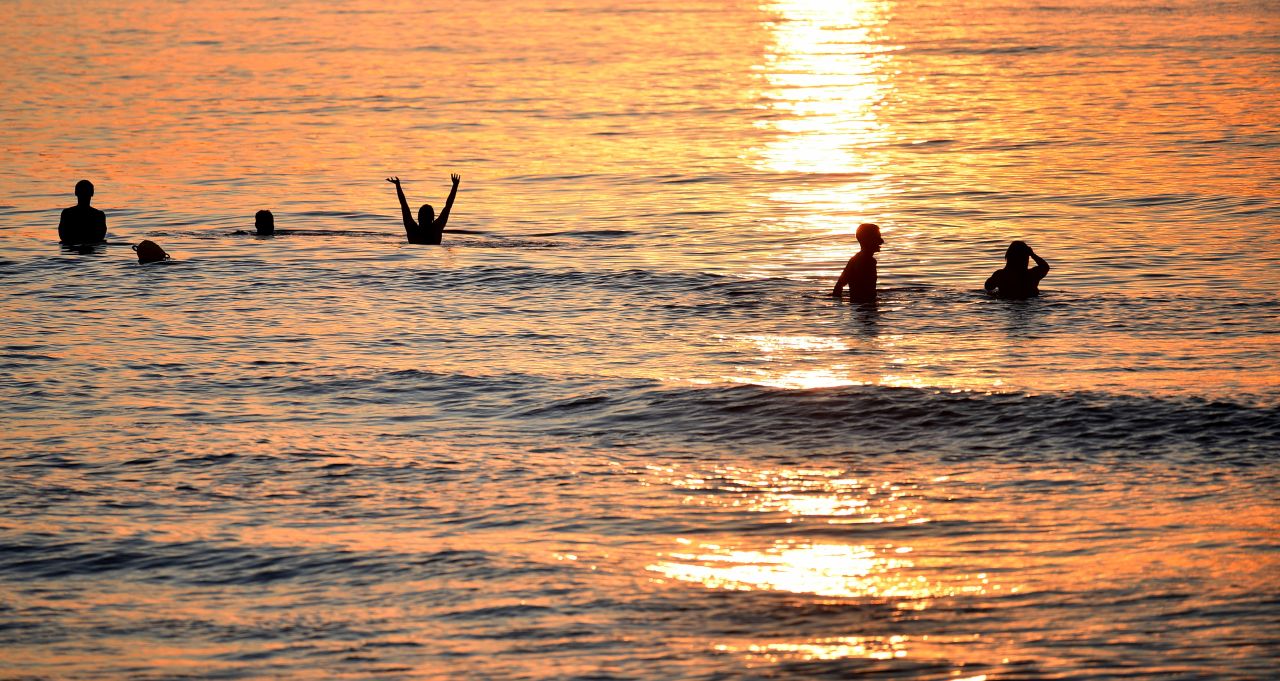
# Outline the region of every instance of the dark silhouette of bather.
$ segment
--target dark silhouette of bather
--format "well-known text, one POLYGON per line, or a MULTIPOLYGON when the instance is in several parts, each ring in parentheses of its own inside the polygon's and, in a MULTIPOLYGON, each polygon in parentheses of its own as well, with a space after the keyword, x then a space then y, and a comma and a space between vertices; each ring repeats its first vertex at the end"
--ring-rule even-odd
POLYGON ((140 265, 167 260, 171 257, 157 244, 153 241, 148 240, 144 240, 137 244, 131 247, 137 254, 140 265))
POLYGON ((1050 269, 1049 263, 1039 256, 1023 241, 1012 241, 1005 254, 1006 266, 992 274, 984 284, 987 292, 1008 299, 1024 299, 1039 295, 1038 283, 1046 276, 1050 269), (1037 265, 1033 268, 1028 268, 1028 259, 1033 259, 1037 265))
POLYGON ((874 256, 884 242, 877 224, 863 223, 857 228, 856 237, 860 245, 860 251, 849 260, 839 277, 832 291, 832 296, 840 296, 845 285, 849 287, 851 300, 858 302, 874 302, 876 298, 877 264, 874 256))
POLYGON ((396 188, 408 241, 414 244, 424 244, 437 245, 441 243, 443 234, 457 191, 460 180, 459 174, 451 174, 452 187, 445 205, 438 218, 434 217, 433 207, 429 204, 423 204, 418 211, 418 221, 414 222, 398 177, 387 178, 396 188))
POLYGON ((75 186, 74 192, 78 200, 77 206, 67 208, 62 211, 58 228, 59 240, 64 244, 91 244, 105 241, 107 229, 103 212, 89 205, 94 192, 94 185, 89 180, 81 180, 75 186))
POLYGON ((270 210, 259 210, 255 215, 255 229, 257 234, 262 236, 275 234, 275 228, 274 217, 270 210))

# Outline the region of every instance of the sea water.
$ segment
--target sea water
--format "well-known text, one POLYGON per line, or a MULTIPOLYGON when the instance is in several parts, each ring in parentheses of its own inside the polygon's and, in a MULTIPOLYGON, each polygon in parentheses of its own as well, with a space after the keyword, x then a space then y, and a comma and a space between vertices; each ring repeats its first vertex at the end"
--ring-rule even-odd
POLYGON ((0 287, 0 678, 709 679, 756 678, 1266 678, 1280 660, 1280 357, 1280 105, 1280 15, 1274 2, 551 0, 315 3, 311 2, 19 2, 0 5, 0 287), (175 259, 140 267, 126 244, 74 253, 55 244, 58 215, 79 179, 93 180, 114 244, 158 241, 175 259), (882 226, 879 304, 861 307, 828 296, 862 221, 882 226), (981 291, 1012 239, 1024 239, 1053 266, 1039 299, 1002 302, 981 291), (400 176, 412 205, 443 206, 451 171, 462 181, 443 247, 407 245, 389 176, 400 176), (273 210, 280 235, 248 236, 257 209, 273 210))

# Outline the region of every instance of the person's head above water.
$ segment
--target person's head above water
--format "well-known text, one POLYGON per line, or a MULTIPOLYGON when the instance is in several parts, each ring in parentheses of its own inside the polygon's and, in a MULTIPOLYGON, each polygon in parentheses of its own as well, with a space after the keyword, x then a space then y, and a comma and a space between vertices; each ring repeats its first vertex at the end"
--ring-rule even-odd
POLYGON ((259 210, 255 215, 255 229, 259 235, 266 235, 273 234, 275 230, 274 217, 272 213, 268 210, 259 210))
POLYGON ((877 224, 871 223, 862 223, 857 229, 855 235, 859 243, 862 250, 872 253, 878 252, 881 246, 884 242, 877 224))
POLYGON ((418 215, 418 222, 419 226, 424 228, 432 226, 434 222, 434 208, 429 204, 424 204, 419 208, 418 215))
POLYGON ((74 192, 76 196, 82 204, 88 204, 91 198, 94 194, 94 185, 88 180, 80 180, 75 186, 74 192))
POLYGON ((1027 269, 1031 252, 1031 248, 1023 241, 1012 241, 1005 252, 1006 267, 1017 269, 1027 269))
POLYGON ((159 262, 170 259, 171 256, 164 251, 159 245, 152 241, 148 240, 144 240, 137 244, 133 245, 132 248, 137 254, 138 258, 140 264, 146 264, 155 262, 159 262))

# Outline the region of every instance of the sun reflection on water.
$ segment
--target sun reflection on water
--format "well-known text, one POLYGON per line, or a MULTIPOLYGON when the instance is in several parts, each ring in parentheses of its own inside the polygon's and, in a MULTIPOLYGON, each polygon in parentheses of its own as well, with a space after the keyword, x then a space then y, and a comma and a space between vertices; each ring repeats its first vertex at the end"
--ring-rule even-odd
MULTIPOLYGON (((898 485, 887 482, 878 484, 856 478, 845 477, 841 470, 802 469, 750 470, 726 465, 718 468, 708 477, 691 476, 670 478, 668 483, 675 487, 692 490, 714 490, 731 496, 711 497, 708 503, 746 509, 754 512, 787 514, 786 523, 798 518, 830 524, 871 523, 901 523, 914 524, 928 522, 915 498, 916 487, 898 485)), ((703 499, 695 496, 691 501, 703 499)))
MULTIPOLYGON (((904 337, 898 334, 858 338, 776 334, 718 335, 715 340, 750 358, 750 362, 733 366, 734 373, 719 376, 724 381, 792 390, 802 390, 872 385, 885 387, 961 391, 1001 391, 1005 389, 1001 379, 984 376, 959 374, 939 375, 930 367, 921 367, 922 359, 909 347, 904 347, 904 337)), ((964 352, 955 352, 954 365, 966 365, 964 352)))
POLYGON ((939 587, 929 583, 925 576, 907 577, 902 571, 915 565, 911 561, 894 555, 892 546, 878 547, 838 544, 807 544, 779 541, 774 546, 761 550, 732 549, 718 544, 702 543, 692 547, 691 551, 667 553, 665 559, 647 568, 665 577, 685 582, 699 583, 708 588, 738 591, 769 591, 837 598, 900 598, 918 600, 941 596, 939 587))
MULTIPOLYGON (((678 467, 649 467, 654 482, 688 493, 683 503, 718 512, 763 516, 749 524, 756 529, 748 535, 702 539, 674 537, 673 546, 644 567, 658 584, 689 584, 716 591, 769 593, 803 598, 832 607, 850 605, 882 607, 899 614, 930 610, 939 599, 1018 592, 996 583, 986 573, 970 573, 958 566, 948 568, 944 554, 908 526, 930 522, 923 487, 944 484, 945 476, 921 483, 869 479, 842 469, 795 467, 760 468, 720 465, 691 471, 678 467)), ((924 635, 891 632, 883 636, 832 636, 794 641, 763 640, 721 641, 716 650, 775 661, 780 658, 819 660, 854 658, 884 660, 933 655, 944 641, 924 635)))
POLYGON ((872 637, 849 636, 820 639, 804 643, 779 643, 732 645, 719 645, 715 649, 726 652, 741 652, 774 660, 784 657, 795 657, 806 660, 834 660, 848 658, 864 658, 885 660, 906 657, 907 653, 906 645, 911 639, 906 636, 872 637))
POLYGON ((883 55, 875 40, 878 27, 885 21, 883 4, 874 2, 823 2, 811 0, 783 0, 763 3, 761 9, 778 17, 770 26, 775 42, 760 68, 767 86, 762 94, 771 109, 779 115, 759 124, 781 133, 759 153, 763 168, 778 172, 837 173, 875 173, 880 167, 875 158, 861 153, 861 147, 881 141, 888 135, 875 112, 887 89, 883 55))
POLYGON ((852 229, 861 222, 876 221, 889 233, 894 229, 886 207, 895 192, 887 147, 896 136, 881 112, 896 91, 893 53, 897 48, 885 35, 892 3, 872 1, 772 0, 760 3, 772 39, 756 68, 761 80, 759 129, 767 133, 764 141, 747 156, 757 169, 785 177, 766 196, 781 217, 762 228, 799 237, 788 250, 754 260, 755 272, 763 276, 826 276, 852 254, 852 229))
POLYGON ((761 353, 771 353, 796 350, 805 351, 820 351, 843 350, 848 349, 848 344, 841 339, 828 337, 813 336, 768 334, 764 335, 720 336, 723 339, 743 341, 753 344, 761 353))
MULTIPOLYGON (((750 659, 768 663, 776 663, 783 660, 826 661, 857 659, 888 661, 910 657, 917 659, 947 660, 954 646, 974 643, 978 636, 954 637, 893 635, 883 636, 855 636, 849 635, 817 638, 802 642, 785 641, 724 643, 714 646, 718 652, 738 654, 750 659)), ((960 676, 962 669, 954 669, 950 681, 986 681, 989 675, 960 676)))
MULTIPOLYGON (((743 591, 772 591, 840 598, 904 599, 900 609, 927 608, 927 599, 985 590, 985 574, 975 581, 926 575, 909 556, 915 549, 901 543, 848 543, 776 537, 759 546, 759 540, 700 542, 677 537, 679 547, 646 569, 668 578, 702 585, 708 588, 743 591)), ((683 474, 672 468, 652 469, 672 487, 705 493, 689 496, 685 502, 779 516, 780 528, 809 523, 832 525, 885 524, 911 525, 930 522, 922 513, 917 486, 850 478, 843 471, 822 469, 775 469, 753 470, 726 465, 702 474, 683 474)))
POLYGON ((815 368, 775 369, 773 365, 779 362, 791 362, 797 357, 808 357, 810 352, 823 354, 848 351, 850 345, 842 339, 829 337, 794 335, 769 334, 762 335, 720 336, 718 341, 748 349, 765 367, 737 367, 739 374, 723 377, 728 381, 789 389, 808 389, 860 385, 865 383, 852 378, 849 366, 838 364, 815 368))

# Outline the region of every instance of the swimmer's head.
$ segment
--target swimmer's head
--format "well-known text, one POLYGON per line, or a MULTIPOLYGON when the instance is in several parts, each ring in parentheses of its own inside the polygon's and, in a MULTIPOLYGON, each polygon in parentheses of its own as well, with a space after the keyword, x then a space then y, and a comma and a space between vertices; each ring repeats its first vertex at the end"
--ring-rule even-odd
POLYGON ((431 227, 434 222, 434 212, 433 207, 429 204, 423 204, 418 211, 418 225, 423 228, 431 227))
POLYGON ((1031 249, 1024 241, 1013 241, 1007 249, 1005 255, 1006 265, 1010 267, 1020 267, 1024 270, 1027 266, 1031 249))
POLYGON ((138 259, 140 264, 145 264, 167 260, 171 258, 160 246, 154 242, 149 240, 144 240, 132 246, 133 250, 137 253, 138 259))
POLYGON ((80 180, 75 186, 74 192, 78 199, 87 200, 93 196, 94 192, 94 186, 89 180, 80 180))
POLYGON ((855 235, 863 251, 874 253, 879 251, 881 246, 884 242, 877 224, 871 223, 862 223, 857 229, 855 235))
POLYGON ((273 214, 268 210, 259 210, 255 215, 255 228, 258 234, 263 235, 273 234, 275 230, 274 219, 273 214))

